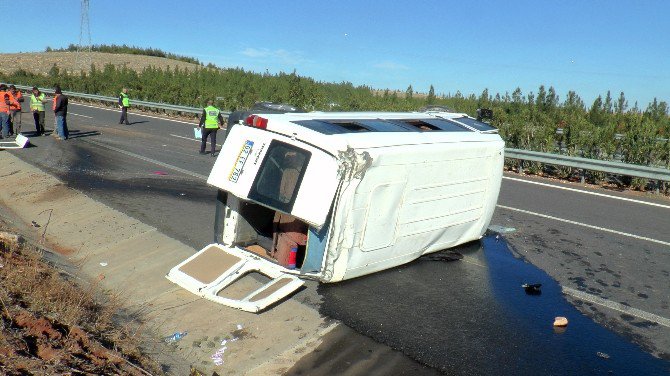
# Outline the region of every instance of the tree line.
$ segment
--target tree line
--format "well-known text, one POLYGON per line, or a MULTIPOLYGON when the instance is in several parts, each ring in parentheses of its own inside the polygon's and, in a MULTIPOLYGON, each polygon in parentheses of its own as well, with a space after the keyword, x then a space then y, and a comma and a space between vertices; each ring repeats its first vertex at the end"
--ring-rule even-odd
MULTIPOLYGON (((20 69, 11 74, 0 75, 2 82, 49 87, 59 83, 64 90, 111 96, 117 96, 122 87, 129 87, 131 98, 142 100, 198 107, 204 105, 207 99, 213 99, 221 109, 232 110, 248 108, 257 101, 267 101, 287 103, 310 110, 333 111, 414 111, 428 105, 438 105, 475 116, 478 108, 488 108, 493 110, 492 124, 498 128, 508 147, 572 155, 590 158, 614 160, 637 164, 670 167, 670 122, 668 103, 655 99, 642 109, 636 102, 631 106, 623 92, 613 97, 610 92, 597 97, 590 106, 573 90, 561 98, 553 87, 540 86, 537 91, 524 93, 518 88, 511 92, 491 94, 486 88, 479 96, 472 94, 465 96, 458 91, 447 95, 436 95, 432 86, 427 94, 417 94, 411 85, 405 91, 377 90, 365 85, 355 86, 349 82, 322 82, 292 73, 256 73, 239 68, 221 69, 208 65, 194 70, 147 67, 138 72, 125 67, 108 64, 102 68, 92 66, 90 72, 69 73, 55 65, 47 75, 37 75, 20 69)), ((634 180, 631 184, 644 185, 645 181, 634 180)))

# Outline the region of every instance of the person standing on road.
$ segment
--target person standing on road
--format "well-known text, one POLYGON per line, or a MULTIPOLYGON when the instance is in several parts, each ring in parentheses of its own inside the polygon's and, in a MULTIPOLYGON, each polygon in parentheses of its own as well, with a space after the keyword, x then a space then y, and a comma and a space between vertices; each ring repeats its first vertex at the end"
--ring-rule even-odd
POLYGON ((22 93, 16 89, 15 85, 9 85, 9 92, 11 93, 15 100, 10 106, 10 129, 11 133, 18 135, 21 131, 22 119, 22 109, 21 104, 24 100, 22 93), (15 121, 18 116, 18 125, 15 121))
POLYGON ((204 123, 204 130, 202 130, 202 136, 199 154, 205 154, 207 139, 208 135, 211 140, 211 156, 215 158, 216 146, 216 133, 223 125, 223 118, 219 109, 213 106, 213 101, 208 99, 207 106, 203 110, 198 127, 200 130, 204 123))
POLYGON ((121 117, 119 123, 120 124, 130 125, 128 118, 127 112, 129 107, 130 107, 130 102, 128 94, 128 89, 123 87, 122 91, 119 96, 118 103, 118 104, 121 109, 121 117))
POLYGON ((45 94, 40 92, 37 87, 32 87, 32 93, 30 99, 30 110, 32 111, 35 124, 36 132, 34 136, 40 136, 44 134, 45 130, 44 126, 45 118, 45 108, 44 103, 48 101, 45 98, 45 94))
POLYGON ((59 85, 56 85, 54 91, 55 95, 53 99, 53 103, 52 108, 54 112, 56 123, 56 139, 61 140, 67 140, 69 135, 67 124, 67 112, 68 98, 63 94, 59 85))
POLYGON ((0 84, 0 125, 2 138, 7 138, 11 135, 10 122, 10 110, 13 105, 15 100, 12 94, 7 90, 7 86, 4 84, 0 84))

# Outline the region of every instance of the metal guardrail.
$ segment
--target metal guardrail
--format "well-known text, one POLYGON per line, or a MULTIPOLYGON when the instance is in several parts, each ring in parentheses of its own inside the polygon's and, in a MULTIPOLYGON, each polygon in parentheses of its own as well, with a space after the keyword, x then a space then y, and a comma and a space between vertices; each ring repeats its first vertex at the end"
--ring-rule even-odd
MULTIPOLYGON (((191 107, 174 105, 170 104, 150 102, 138 100, 132 100, 132 105, 142 107, 184 113, 199 114, 204 110, 201 108, 191 107)), ((70 97, 112 103, 118 103, 118 97, 112 97, 65 91, 62 92, 70 97)), ((30 91, 33 87, 22 85, 15 85, 17 89, 30 91)), ((53 89, 39 88, 41 92, 53 94, 53 89)), ((221 112, 224 114, 229 114, 225 112, 221 112)))
POLYGON ((557 165, 571 167, 579 169, 603 172, 607 173, 623 175, 660 181, 670 181, 670 170, 661 168, 637 165, 620 162, 608 161, 569 156, 518 149, 505 148, 505 157, 525 161, 530 161, 553 165, 557 165))
MULTIPOLYGON (((545 153, 519 149, 505 148, 505 158, 517 159, 523 161, 529 161, 547 164, 565 166, 585 170, 596 171, 661 181, 670 181, 670 170, 666 169, 608 161, 583 158, 549 153, 545 153)), ((133 100, 132 104, 135 106, 183 113, 198 114, 202 113, 202 108, 189 107, 170 104, 133 100)), ((103 102, 117 103, 119 98, 96 95, 64 91, 65 94, 74 98, 79 98, 103 102)), ((21 85, 15 85, 18 89, 30 91, 33 87, 21 85)), ((53 89, 40 88, 40 91, 51 94, 53 93, 53 89)), ((222 112, 222 114, 228 115, 230 112, 222 112)))

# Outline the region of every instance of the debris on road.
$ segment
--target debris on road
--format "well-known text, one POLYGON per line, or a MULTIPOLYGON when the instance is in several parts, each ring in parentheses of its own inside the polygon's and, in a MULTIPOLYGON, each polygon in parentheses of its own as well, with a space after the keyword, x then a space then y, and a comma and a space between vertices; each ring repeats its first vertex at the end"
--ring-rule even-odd
POLYGON ((158 175, 168 175, 168 173, 164 171, 159 171, 160 170, 156 171, 153 171, 153 174, 158 175))
POLYGON ((29 143, 29 139, 21 134, 20 134, 18 135, 17 135, 14 141, 1 141, 0 144, 0 149, 16 149, 25 148, 29 143))
POLYGON ((439 252, 433 253, 426 255, 422 257, 423 260, 432 261, 455 261, 463 259, 464 257, 462 254, 456 251, 441 251, 439 252))
POLYGON ((504 234, 516 232, 516 228, 511 227, 507 227, 496 225, 490 225, 487 230, 501 234, 504 234))
POLYGON ((531 295, 541 295, 541 288, 542 284, 538 283, 534 284, 530 284, 526 283, 520 286, 525 289, 526 294, 531 295))
POLYGON ((31 226, 37 228, 41 227, 37 222, 33 220, 32 222, 31 220, 31 226))
POLYGON ((597 356, 604 359, 609 359, 610 357, 607 353, 599 352, 597 352, 597 356))
POLYGON ((100 266, 105 267, 109 264, 106 262, 100 262, 100 266))
POLYGON ((554 320, 553 326, 558 327, 565 327, 568 325, 568 321, 567 318, 563 317, 555 317, 555 322, 554 320))
POLYGON ((165 337, 164 341, 167 343, 173 343, 178 341, 188 334, 188 332, 186 331, 184 332, 177 332, 170 336, 166 337, 165 337))

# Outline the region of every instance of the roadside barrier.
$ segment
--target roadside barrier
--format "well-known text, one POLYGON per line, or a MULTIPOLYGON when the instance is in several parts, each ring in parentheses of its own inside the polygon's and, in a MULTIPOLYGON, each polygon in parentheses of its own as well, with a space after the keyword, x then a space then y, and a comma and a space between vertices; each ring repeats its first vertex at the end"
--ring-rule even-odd
MULTIPOLYGON (((563 166, 580 169, 654 180, 658 182, 670 182, 670 170, 663 168, 644 166, 611 161, 584 158, 510 148, 505 148, 505 158, 519 159, 519 171, 523 170, 523 161, 537 162, 550 165, 563 166)), ((202 108, 191 107, 136 100, 132 100, 132 106, 189 114, 198 114, 202 113, 202 108)), ((119 98, 64 91, 62 92, 70 97, 108 103, 117 103, 119 98)), ((22 85, 15 85, 18 89, 30 91, 33 87, 22 85)), ((42 92, 52 94, 54 89, 40 88, 42 92)), ((222 111, 223 116, 231 113, 222 111)), ((585 179, 582 174, 582 181, 585 179)))

